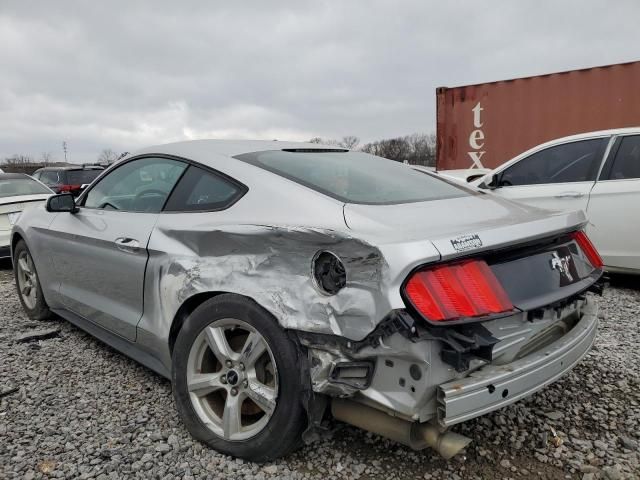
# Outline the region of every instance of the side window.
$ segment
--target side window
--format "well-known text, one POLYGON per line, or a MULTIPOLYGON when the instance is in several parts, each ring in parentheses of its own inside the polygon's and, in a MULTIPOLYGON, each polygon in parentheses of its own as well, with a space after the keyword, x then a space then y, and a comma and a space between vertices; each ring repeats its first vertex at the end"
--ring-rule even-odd
POLYGON ((168 201, 164 210, 171 212, 220 210, 228 207, 244 194, 244 188, 237 184, 220 176, 197 167, 191 165, 179 182, 168 201))
POLYGON ((616 154, 608 179, 614 180, 623 179, 635 179, 640 178, 640 134, 633 136, 627 136, 622 138, 621 142, 616 154))
POLYGON ((573 182, 594 181, 598 172, 607 142, 609 138, 599 138, 574 142, 550 147, 526 157, 505 170, 501 175, 499 181, 500 186, 530 185, 573 182))
POLYGON ((56 171, 44 171, 41 175, 41 181, 46 184, 49 185, 55 185, 61 183, 58 177, 58 172, 56 171))
POLYGON ((135 212, 144 212, 155 213, 160 212, 173 188, 187 166, 184 162, 162 158, 144 158, 125 163, 111 172, 101 180, 90 190, 85 198, 84 206, 90 208, 108 209, 135 212))

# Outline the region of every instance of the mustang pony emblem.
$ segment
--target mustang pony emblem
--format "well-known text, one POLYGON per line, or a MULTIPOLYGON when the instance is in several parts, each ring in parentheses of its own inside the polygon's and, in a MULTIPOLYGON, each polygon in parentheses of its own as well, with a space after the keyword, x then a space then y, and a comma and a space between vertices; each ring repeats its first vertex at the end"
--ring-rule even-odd
POLYGON ((551 268, 559 272, 561 279, 561 286, 563 286, 574 282, 574 274, 577 280, 577 273, 573 264, 572 257, 570 253, 561 256, 557 251, 553 251, 550 262, 551 268))

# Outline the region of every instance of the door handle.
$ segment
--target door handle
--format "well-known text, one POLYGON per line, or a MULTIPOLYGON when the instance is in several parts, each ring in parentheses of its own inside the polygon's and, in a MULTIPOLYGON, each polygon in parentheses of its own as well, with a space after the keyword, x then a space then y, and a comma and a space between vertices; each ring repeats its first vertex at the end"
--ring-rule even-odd
POLYGON ((128 252, 136 252, 140 249, 140 245, 138 241, 134 239, 126 237, 118 237, 114 242, 117 248, 123 251, 128 252))
POLYGON ((584 193, 574 191, 572 192, 565 192, 555 195, 555 198, 580 198, 584 196, 584 193))

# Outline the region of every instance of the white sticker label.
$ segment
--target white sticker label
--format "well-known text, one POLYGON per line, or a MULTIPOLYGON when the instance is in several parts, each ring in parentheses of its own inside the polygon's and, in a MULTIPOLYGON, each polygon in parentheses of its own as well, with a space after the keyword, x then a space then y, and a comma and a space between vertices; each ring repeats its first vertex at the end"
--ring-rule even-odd
POLYGON ((470 250, 481 247, 483 244, 480 238, 477 234, 472 234, 470 235, 464 235, 450 240, 453 247, 456 251, 460 252, 470 250))

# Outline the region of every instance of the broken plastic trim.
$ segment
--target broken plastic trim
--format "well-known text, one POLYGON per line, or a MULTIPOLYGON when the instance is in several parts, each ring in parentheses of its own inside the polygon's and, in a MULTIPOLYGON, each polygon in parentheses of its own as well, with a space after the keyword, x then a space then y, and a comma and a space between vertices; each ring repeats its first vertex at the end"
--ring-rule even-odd
POLYGON ((382 320, 370 334, 360 341, 352 341, 340 336, 300 331, 296 332, 301 343, 306 347, 322 349, 336 349, 347 354, 355 353, 366 347, 378 347, 381 339, 388 337, 396 333, 401 333, 404 337, 415 340, 416 327, 413 319, 405 310, 394 310, 382 320))
POLYGON ((454 367, 457 372, 464 372, 470 368, 470 361, 476 357, 489 363, 493 360, 493 348, 499 341, 481 324, 468 324, 459 326, 455 328, 428 328, 419 332, 418 338, 426 340, 439 340, 443 345, 441 351, 441 357, 444 362, 454 367))
POLYGON ((601 296, 604 290, 608 285, 609 278, 603 274, 602 270, 597 270, 588 278, 597 278, 596 281, 585 289, 580 290, 576 293, 560 300, 546 304, 541 307, 534 308, 526 311, 528 321, 534 321, 543 318, 545 311, 552 309, 558 314, 562 311, 563 308, 578 301, 583 301, 586 297, 586 293, 592 293, 601 296))
POLYGON ((460 325, 445 325, 434 327, 427 325, 417 325, 411 315, 406 310, 396 310, 390 313, 363 341, 353 342, 337 336, 297 332, 298 337, 303 345, 312 348, 324 349, 336 348, 348 355, 359 351, 366 347, 377 348, 380 344, 380 340, 398 333, 413 342, 432 340, 442 342, 441 357, 444 362, 455 368, 459 373, 469 369, 470 361, 477 358, 488 362, 492 362, 493 348, 499 341, 480 323, 460 325))
POLYGON ((364 390, 370 386, 374 372, 374 363, 369 361, 360 361, 356 362, 340 362, 332 366, 327 380, 331 383, 342 384, 360 390, 364 390))

